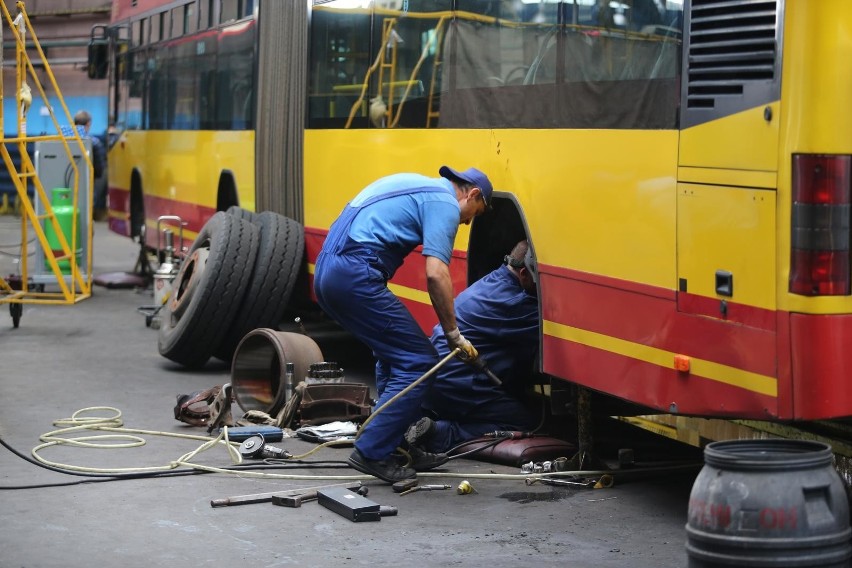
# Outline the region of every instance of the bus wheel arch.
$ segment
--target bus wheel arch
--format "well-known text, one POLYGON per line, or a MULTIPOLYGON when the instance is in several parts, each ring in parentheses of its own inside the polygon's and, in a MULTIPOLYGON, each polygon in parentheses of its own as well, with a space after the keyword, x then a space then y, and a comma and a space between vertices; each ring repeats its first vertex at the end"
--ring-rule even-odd
POLYGON ((500 265, 503 261, 504 256, 510 252, 517 242, 525 239, 530 241, 530 246, 533 246, 531 235, 522 207, 514 195, 504 192, 495 191, 492 200, 492 211, 475 219, 471 226, 467 255, 467 285, 471 284, 500 265))
POLYGON ((239 201, 235 177, 232 171, 227 169, 220 172, 217 190, 217 198, 216 211, 226 211, 233 206, 240 206, 239 201))
POLYGON ((138 169, 134 169, 131 173, 129 203, 129 225, 128 229, 129 235, 132 239, 142 238, 144 234, 143 226, 145 226, 146 220, 144 197, 142 178, 138 169))

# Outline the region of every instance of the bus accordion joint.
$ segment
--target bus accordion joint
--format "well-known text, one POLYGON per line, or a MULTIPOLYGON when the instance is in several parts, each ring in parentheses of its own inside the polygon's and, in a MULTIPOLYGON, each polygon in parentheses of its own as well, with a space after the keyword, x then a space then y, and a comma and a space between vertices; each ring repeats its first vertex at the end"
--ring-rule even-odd
POLYGON ((852 155, 794 154, 792 164, 792 191, 791 260, 789 282, 789 293, 808 296, 850 295, 850 202, 852 198, 852 155))

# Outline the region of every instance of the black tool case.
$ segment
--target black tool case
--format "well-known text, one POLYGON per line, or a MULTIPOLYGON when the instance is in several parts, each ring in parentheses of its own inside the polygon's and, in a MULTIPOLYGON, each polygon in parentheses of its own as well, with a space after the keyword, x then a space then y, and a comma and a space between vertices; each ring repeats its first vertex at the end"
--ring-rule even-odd
POLYGON ((318 503, 323 506, 354 522, 381 521, 380 505, 344 487, 330 487, 317 490, 318 503))

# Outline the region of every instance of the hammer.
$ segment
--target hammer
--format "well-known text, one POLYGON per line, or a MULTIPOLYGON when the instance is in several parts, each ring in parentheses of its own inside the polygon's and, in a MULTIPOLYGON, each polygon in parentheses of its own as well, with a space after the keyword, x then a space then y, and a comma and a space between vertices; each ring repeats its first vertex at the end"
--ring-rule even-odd
MULTIPOLYGON (((272 503, 275 505, 293 508, 297 508, 301 507, 302 503, 315 500, 319 497, 316 489, 299 494, 293 495, 276 495, 272 496, 272 503)), ((369 490, 366 486, 362 486, 360 482, 346 485, 346 488, 350 490, 357 490, 356 492, 364 497, 369 490)))

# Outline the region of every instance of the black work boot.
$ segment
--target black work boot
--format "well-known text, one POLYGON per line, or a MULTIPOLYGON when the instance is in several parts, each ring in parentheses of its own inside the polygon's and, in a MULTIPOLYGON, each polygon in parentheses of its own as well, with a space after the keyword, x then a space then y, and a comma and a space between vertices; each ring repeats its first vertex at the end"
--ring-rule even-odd
POLYGON ((412 461, 411 466, 415 471, 427 471, 438 467, 444 464, 449 460, 449 456, 445 453, 433 453, 427 452, 420 447, 410 446, 408 451, 412 461))
POLYGON ((423 417, 411 425, 404 434, 405 441, 411 446, 423 446, 433 434, 436 428, 435 422, 431 419, 427 417, 423 417))
POLYGON ((363 473, 374 476, 389 483, 393 483, 407 479, 416 477, 416 471, 411 468, 399 465, 396 461, 391 458, 387 458, 382 460, 371 460, 365 457, 356 449, 355 449, 348 459, 348 463, 357 470, 363 473))

